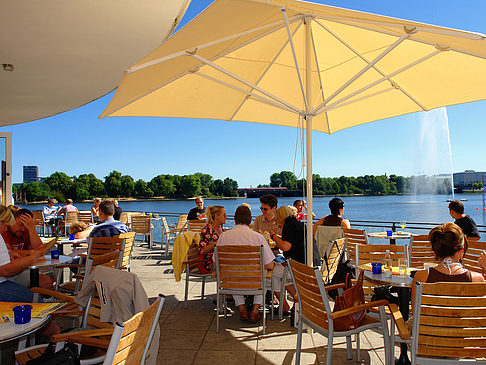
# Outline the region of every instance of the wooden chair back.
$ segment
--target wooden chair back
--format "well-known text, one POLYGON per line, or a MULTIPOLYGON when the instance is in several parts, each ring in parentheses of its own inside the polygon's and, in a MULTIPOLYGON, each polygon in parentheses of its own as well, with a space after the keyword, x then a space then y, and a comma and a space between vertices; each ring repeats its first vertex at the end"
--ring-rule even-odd
POLYGON ((484 271, 482 267, 478 265, 478 260, 482 252, 486 250, 486 242, 474 241, 468 241, 468 246, 465 254, 463 258, 463 266, 467 269, 473 271, 478 272, 484 275, 484 271))
POLYGON ((178 221, 176 225, 175 230, 179 233, 183 232, 187 230, 187 214, 181 214, 178 219, 178 221))
POLYGON ((325 255, 326 259, 321 267, 321 274, 325 283, 329 283, 332 279, 337 270, 339 264, 342 260, 346 247, 346 238, 341 238, 331 242, 325 255))
POLYGON ((409 248, 410 266, 416 268, 422 269, 424 267, 424 263, 437 263, 432 247, 427 235, 412 235, 410 239, 409 248))
POLYGON ((198 245, 193 242, 190 246, 187 252, 187 258, 184 263, 186 266, 186 272, 198 272, 198 260, 199 262, 198 255, 199 257, 198 250, 198 245))
POLYGON ((412 355, 416 361, 412 360, 412 363, 428 363, 425 358, 442 358, 449 357, 454 359, 435 359, 436 363, 462 363, 459 359, 476 359, 486 357, 486 283, 451 283, 442 282, 438 283, 416 283, 415 292, 413 325, 412 330, 412 355))
POLYGON ((200 232, 205 225, 207 224, 205 220, 189 220, 188 223, 188 230, 191 231, 200 232))
POLYGON ((361 244, 356 246, 356 265, 358 266, 376 262, 384 264, 385 255, 387 250, 389 250, 392 261, 392 266, 398 266, 398 259, 407 259, 408 263, 408 245, 391 245, 373 244, 361 245, 361 244))
POLYGON ((368 244, 368 239, 367 234, 365 230, 355 229, 349 229, 343 228, 344 234, 346 238, 347 249, 348 255, 348 259, 354 262, 356 261, 356 245, 363 245, 368 244))
POLYGON ((32 211, 33 215, 33 219, 36 226, 39 227, 43 227, 45 222, 44 220, 44 216, 42 211, 32 211))
POLYGON ((132 231, 142 235, 147 235, 151 234, 151 217, 149 216, 137 215, 133 215, 131 221, 131 229, 132 231))
MULTIPOLYGON (((123 323, 123 325, 117 324, 115 326, 107 353, 103 365, 111 364, 115 365, 122 364, 144 364, 147 357, 151 341, 156 328, 165 297, 159 294, 158 299, 148 308, 144 311, 136 314, 131 318, 123 323)), ((155 358, 158 354, 152 354, 155 358)))
POLYGON ((218 285, 220 289, 256 290, 262 289, 265 278, 265 271, 263 267, 263 248, 259 246, 245 245, 222 245, 220 246, 215 246, 216 266, 218 285))
POLYGON ((162 216, 161 219, 161 224, 162 230, 164 233, 165 234, 170 234, 170 228, 167 221, 166 217, 162 216))
POLYGON ((100 318, 101 312, 101 301, 97 290, 95 285, 94 292, 87 305, 85 313, 83 317, 82 327, 91 329, 106 328, 111 328, 114 326, 108 322, 101 322, 100 318))
POLYGON ((328 297, 323 285, 323 281, 318 274, 318 270, 293 260, 289 260, 290 271, 298 294, 301 312, 303 316, 323 329, 328 330, 329 326, 329 320, 328 315, 331 311, 328 297))
POLYGON ((92 212, 90 211, 78 211, 78 221, 83 222, 87 224, 92 224, 93 222, 92 212))
POLYGON ((120 221, 126 225, 128 224, 128 216, 126 212, 122 212, 120 216, 120 221))
POLYGON ((118 238, 120 238, 124 240, 122 257, 121 261, 120 268, 127 269, 130 271, 131 261, 131 257, 134 245, 135 238, 136 234, 136 232, 129 232, 118 235, 118 238))
POLYGON ((125 239, 118 236, 113 237, 100 237, 90 238, 88 246, 87 258, 89 258, 100 255, 116 251, 123 252, 124 249, 125 239))

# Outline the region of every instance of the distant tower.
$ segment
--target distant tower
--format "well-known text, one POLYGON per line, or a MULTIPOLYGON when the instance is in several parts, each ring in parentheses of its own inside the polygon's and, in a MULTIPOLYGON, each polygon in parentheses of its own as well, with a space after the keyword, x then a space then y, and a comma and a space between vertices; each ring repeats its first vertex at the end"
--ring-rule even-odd
POLYGON ((38 180, 39 173, 38 172, 38 166, 23 166, 23 182, 26 183, 33 182, 37 182, 38 180))

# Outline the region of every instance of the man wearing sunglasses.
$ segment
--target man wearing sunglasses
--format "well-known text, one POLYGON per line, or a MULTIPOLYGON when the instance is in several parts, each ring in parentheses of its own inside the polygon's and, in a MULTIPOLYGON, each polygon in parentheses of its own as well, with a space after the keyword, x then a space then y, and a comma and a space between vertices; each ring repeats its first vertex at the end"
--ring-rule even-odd
POLYGON ((276 209, 278 201, 276 196, 272 194, 266 194, 260 198, 262 215, 260 215, 255 218, 254 225, 253 229, 257 232, 261 233, 275 231, 280 232, 274 213, 276 209))

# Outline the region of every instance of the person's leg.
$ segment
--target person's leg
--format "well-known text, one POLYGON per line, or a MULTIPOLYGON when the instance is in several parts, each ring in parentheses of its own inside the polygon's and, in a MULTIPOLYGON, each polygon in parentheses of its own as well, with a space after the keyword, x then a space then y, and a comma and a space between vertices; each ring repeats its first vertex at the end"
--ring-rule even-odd
POLYGON ((240 315, 240 320, 243 321, 247 321, 249 317, 248 316, 248 312, 246 308, 244 296, 240 295, 233 295, 233 298, 235 302, 235 307, 236 305, 239 309, 240 315))
POLYGON ((0 301, 5 302, 19 302, 32 303, 34 294, 28 288, 9 280, 0 283, 0 301))
POLYGON ((254 298, 253 307, 251 312, 249 315, 249 322, 252 323, 257 323, 260 319, 259 309, 260 307, 263 303, 263 296, 261 295, 255 295, 254 298))
MULTIPOLYGON (((280 298, 280 294, 284 269, 283 265, 279 263, 276 263, 274 267, 273 273, 274 281, 274 293, 276 298, 280 298)), ((290 307, 287 301, 284 296, 282 306, 283 304, 283 312, 288 312, 290 311, 290 307)), ((271 299, 274 300, 274 298, 271 299)), ((286 289, 288 288, 287 286, 286 289)))

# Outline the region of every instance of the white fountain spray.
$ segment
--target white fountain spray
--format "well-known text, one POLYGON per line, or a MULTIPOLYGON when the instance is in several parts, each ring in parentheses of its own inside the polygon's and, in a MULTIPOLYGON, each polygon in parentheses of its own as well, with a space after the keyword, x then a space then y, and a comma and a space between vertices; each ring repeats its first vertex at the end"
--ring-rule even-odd
POLYGON ((440 113, 441 113, 443 122, 443 128, 445 129, 446 137, 448 145, 449 159, 450 174, 451 184, 452 200, 454 200, 455 199, 454 186, 453 171, 452 154, 449 129, 448 116, 446 107, 442 107, 438 109, 440 113))

